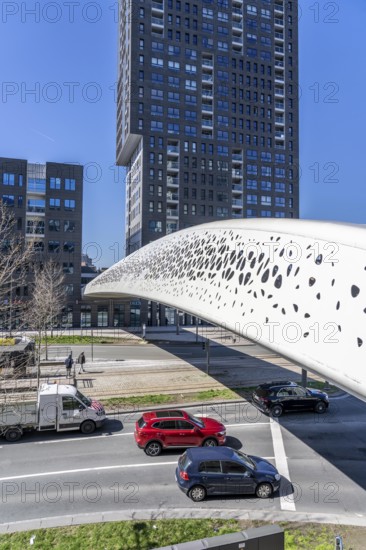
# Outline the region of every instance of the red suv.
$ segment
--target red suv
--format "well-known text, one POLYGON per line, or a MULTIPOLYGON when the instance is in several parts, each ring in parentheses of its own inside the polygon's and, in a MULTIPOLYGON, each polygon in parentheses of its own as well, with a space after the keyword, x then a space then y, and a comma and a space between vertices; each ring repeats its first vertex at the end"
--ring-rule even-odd
POLYGON ((226 428, 222 423, 210 418, 195 417, 182 410, 159 410, 143 413, 142 417, 136 422, 134 435, 136 443, 139 447, 144 449, 145 453, 150 456, 156 456, 160 454, 163 448, 176 447, 213 446, 224 445, 226 441, 226 428))

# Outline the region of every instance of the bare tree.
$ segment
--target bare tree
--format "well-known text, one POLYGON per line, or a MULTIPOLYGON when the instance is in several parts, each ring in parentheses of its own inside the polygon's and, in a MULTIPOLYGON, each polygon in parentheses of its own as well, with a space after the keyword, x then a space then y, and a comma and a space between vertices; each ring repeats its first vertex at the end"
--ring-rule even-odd
POLYGON ((38 348, 37 352, 38 362, 38 372, 39 366, 42 338, 43 336, 45 340, 46 359, 48 350, 47 343, 47 331, 53 328, 54 323, 59 319, 67 299, 67 294, 64 282, 65 278, 63 271, 59 264, 51 260, 47 260, 44 264, 39 264, 34 271, 34 279, 32 287, 32 295, 28 305, 27 320, 29 328, 35 330, 38 334, 38 348))
POLYGON ((21 291, 22 286, 27 284, 29 268, 33 257, 33 244, 26 242, 15 220, 12 206, 0 199, 0 328, 6 331, 5 338, 0 339, 0 377, 2 381, 1 392, 12 391, 14 383, 10 381, 8 386, 2 386, 6 379, 16 379, 23 376, 27 366, 32 362, 32 354, 24 351, 28 345, 26 341, 22 343, 18 338, 10 338, 14 325, 19 331, 24 321, 24 312, 26 304, 26 299, 21 291))
POLYGON ((27 243, 17 229, 17 227, 12 208, 0 200, 0 317, 3 328, 9 329, 10 333, 14 324, 19 325, 22 315, 22 308, 24 302, 18 294, 21 286, 25 283, 30 261, 33 255, 33 248, 31 243, 27 243))

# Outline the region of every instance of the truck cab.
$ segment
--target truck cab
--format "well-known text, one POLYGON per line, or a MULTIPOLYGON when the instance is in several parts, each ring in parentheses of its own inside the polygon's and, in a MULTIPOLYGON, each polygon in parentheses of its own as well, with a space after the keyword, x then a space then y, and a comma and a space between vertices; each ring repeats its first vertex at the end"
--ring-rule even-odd
POLYGON ((39 431, 52 430, 62 431, 79 429, 86 434, 94 432, 95 429, 101 426, 105 419, 105 414, 103 406, 97 401, 91 399, 85 396, 72 385, 42 384, 38 396, 38 427, 39 431))

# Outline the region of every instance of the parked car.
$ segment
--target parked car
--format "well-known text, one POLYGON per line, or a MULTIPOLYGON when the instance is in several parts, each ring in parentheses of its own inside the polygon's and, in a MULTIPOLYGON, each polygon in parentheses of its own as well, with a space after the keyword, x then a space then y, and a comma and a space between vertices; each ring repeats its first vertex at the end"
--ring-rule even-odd
POLYGON ((260 498, 269 498, 280 486, 281 476, 273 465, 264 459, 256 456, 247 455, 229 447, 224 446, 215 448, 195 448, 189 449, 179 458, 175 476, 178 487, 194 501, 198 502, 204 500, 207 495, 223 495, 254 494, 260 498))
POLYGON ((150 456, 156 456, 160 454, 163 449, 173 447, 184 447, 197 446, 214 447, 218 445, 224 445, 226 441, 226 429, 223 424, 211 418, 202 417, 196 417, 182 410, 159 410, 143 413, 142 417, 136 422, 134 435, 136 443, 139 447, 144 449, 145 453, 150 456))
POLYGON ((305 410, 313 410, 318 413, 324 413, 327 409, 329 405, 329 399, 327 394, 320 390, 305 388, 291 381, 278 381, 259 385, 253 393, 252 398, 253 403, 260 409, 265 412, 270 414, 275 417, 279 417, 284 412, 297 412, 305 410))

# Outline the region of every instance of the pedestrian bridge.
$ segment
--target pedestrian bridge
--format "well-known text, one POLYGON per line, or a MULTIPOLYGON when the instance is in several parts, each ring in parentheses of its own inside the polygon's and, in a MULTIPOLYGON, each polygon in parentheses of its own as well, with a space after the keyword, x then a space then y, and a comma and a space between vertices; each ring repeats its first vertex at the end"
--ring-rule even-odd
POLYGON ((242 219, 219 221, 197 226, 168 235, 140 249, 104 272, 87 285, 85 294, 91 297, 138 297, 162 303, 191 314, 258 343, 366 401, 366 226, 305 220, 271 219, 242 219))

